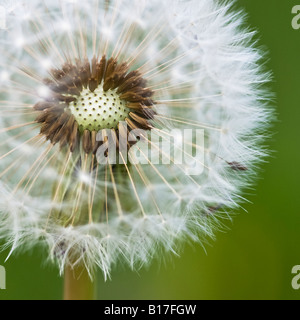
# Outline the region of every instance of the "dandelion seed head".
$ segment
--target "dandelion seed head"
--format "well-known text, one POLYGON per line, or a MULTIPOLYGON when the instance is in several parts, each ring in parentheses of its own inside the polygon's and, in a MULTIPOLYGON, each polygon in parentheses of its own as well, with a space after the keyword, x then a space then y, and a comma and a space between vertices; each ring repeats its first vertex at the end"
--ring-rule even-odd
POLYGON ((117 1, 35 0, 21 5, 22 10, 13 9, 7 17, 7 29, 1 30, 0 49, 0 191, 0 238, 6 239, 5 247, 11 247, 11 251, 29 249, 37 244, 47 247, 50 260, 58 264, 61 274, 66 266, 85 265, 92 276, 96 268, 101 268, 106 279, 110 277, 112 267, 118 263, 125 263, 136 269, 148 264, 156 257, 163 257, 168 253, 179 255, 182 242, 197 241, 204 245, 231 216, 232 210, 239 208, 243 201, 242 190, 251 185, 259 164, 268 153, 262 146, 272 114, 268 108, 270 95, 264 87, 271 76, 260 68, 263 53, 253 45, 253 32, 244 30, 243 13, 235 12, 230 4, 219 4, 216 0, 117 1), (115 162, 110 159, 110 137, 115 145, 115 162), (103 165, 98 161, 101 151, 106 161, 103 165), (201 140, 195 139, 197 130, 203 132, 201 140), (192 140, 183 132, 193 129, 192 140), (200 173, 193 172, 200 167, 200 173))

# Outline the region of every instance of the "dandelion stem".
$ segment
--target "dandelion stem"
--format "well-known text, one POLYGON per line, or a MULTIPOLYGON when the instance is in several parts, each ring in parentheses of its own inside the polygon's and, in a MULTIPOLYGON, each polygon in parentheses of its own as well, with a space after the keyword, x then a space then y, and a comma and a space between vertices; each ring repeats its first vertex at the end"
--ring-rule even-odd
POLYGON ((88 272, 85 267, 86 266, 80 265, 82 266, 77 266, 73 268, 69 266, 65 267, 64 290, 64 300, 95 300, 95 283, 90 278, 88 272))

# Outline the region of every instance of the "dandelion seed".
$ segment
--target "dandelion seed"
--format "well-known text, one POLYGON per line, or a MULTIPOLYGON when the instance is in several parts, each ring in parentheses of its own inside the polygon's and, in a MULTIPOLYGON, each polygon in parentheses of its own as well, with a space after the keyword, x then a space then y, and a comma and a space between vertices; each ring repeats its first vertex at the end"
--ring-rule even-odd
POLYGON ((110 276, 111 267, 121 259, 135 269, 149 263, 157 254, 176 253, 182 240, 202 241, 213 236, 231 210, 241 203, 241 190, 248 186, 256 166, 267 155, 261 146, 270 115, 265 106, 269 100, 264 88, 269 76, 258 67, 262 55, 251 45, 252 34, 240 30, 243 20, 233 13, 230 5, 218 5, 215 0, 154 1, 69 1, 34 1, 26 6, 29 14, 15 26, 8 22, 9 28, 1 33, 0 108, 0 191, 0 236, 13 251, 41 244, 48 248, 50 258, 57 263, 62 274, 66 268, 84 265, 91 277, 95 268, 100 268, 106 278, 110 276), (204 145, 186 139, 177 132, 185 129, 204 130, 204 145), (204 171, 201 175, 187 175, 191 170, 191 159, 203 165, 204 171), (181 164, 177 162, 176 152, 189 161, 181 164), (190 155, 184 147, 188 144, 193 147, 190 155), (152 155, 164 162, 152 162, 152 155), (166 150, 161 144, 172 141, 166 150), (201 149, 201 158, 193 155, 201 149), (116 147, 115 153, 108 148, 112 145, 116 147), (100 163, 101 153, 105 163, 100 163))

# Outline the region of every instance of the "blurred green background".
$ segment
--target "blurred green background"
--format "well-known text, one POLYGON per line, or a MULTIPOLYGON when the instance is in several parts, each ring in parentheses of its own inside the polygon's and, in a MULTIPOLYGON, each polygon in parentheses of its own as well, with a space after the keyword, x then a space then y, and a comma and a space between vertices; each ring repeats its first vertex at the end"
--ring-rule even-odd
MULTIPOLYGON (((292 16, 291 11, 294 5, 300 5, 300 1, 280 0, 237 0, 237 7, 244 7, 249 16, 249 25, 258 29, 260 33, 260 44, 266 46, 270 53, 267 66, 275 73, 271 89, 277 94, 277 105, 278 121, 274 128, 275 134, 271 142, 271 148, 275 151, 272 157, 264 167, 258 186, 249 198, 252 203, 245 206, 247 213, 242 211, 229 226, 227 233, 218 233, 216 242, 212 242, 206 246, 206 252, 198 245, 186 247, 180 258, 174 258, 166 264, 153 263, 150 269, 142 270, 137 274, 123 267, 113 271, 113 280, 104 283, 100 277, 100 299, 300 299, 300 292, 293 289, 291 285, 292 277, 291 270, 294 265, 300 265, 300 200, 299 190, 300 178, 300 147, 297 143, 299 137, 300 117, 300 30, 294 30, 291 25, 292 16)), ((43 265, 42 252, 37 249, 31 253, 12 257, 4 264, 8 252, 0 253, 0 263, 7 268, 7 290, 0 290, 0 299, 62 299, 62 282, 55 268, 43 265)))

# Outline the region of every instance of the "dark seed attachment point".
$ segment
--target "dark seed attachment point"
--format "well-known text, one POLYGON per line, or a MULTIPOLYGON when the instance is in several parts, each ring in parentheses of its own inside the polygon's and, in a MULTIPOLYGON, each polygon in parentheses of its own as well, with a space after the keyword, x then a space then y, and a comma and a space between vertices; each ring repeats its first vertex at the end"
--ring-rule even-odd
MULTIPOLYGON (((61 147, 67 146, 72 153, 81 145, 86 153, 96 152, 98 143, 96 139, 97 130, 106 129, 99 126, 98 119, 102 121, 102 115, 106 104, 109 110, 111 119, 107 126, 113 122, 116 136, 119 137, 119 124, 116 117, 124 117, 129 127, 126 136, 132 130, 137 128, 151 130, 152 126, 150 122, 156 114, 153 108, 155 104, 152 98, 154 93, 147 87, 147 83, 142 74, 136 70, 130 71, 127 63, 119 63, 115 57, 108 59, 103 55, 99 60, 94 56, 90 62, 87 58, 68 61, 59 69, 50 70, 51 78, 44 79, 44 84, 49 88, 51 93, 47 98, 35 104, 34 109, 40 113, 35 120, 42 126, 40 132, 54 145, 59 143, 61 147), (85 126, 78 122, 70 107, 75 105, 74 109, 82 120, 95 116, 85 126), (97 89, 101 87, 103 95, 99 97, 97 89), (82 92, 86 92, 85 97, 82 96, 82 92), (96 115, 95 110, 99 110, 96 115)), ((234 163, 229 164, 236 170, 242 170, 242 166, 234 163)))

